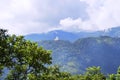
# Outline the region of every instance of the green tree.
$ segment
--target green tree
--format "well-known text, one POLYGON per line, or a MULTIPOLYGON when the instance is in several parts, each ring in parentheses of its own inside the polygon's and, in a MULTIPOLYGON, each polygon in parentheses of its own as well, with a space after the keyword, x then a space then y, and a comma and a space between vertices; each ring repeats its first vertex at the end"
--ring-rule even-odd
POLYGON ((110 74, 109 76, 109 80, 116 80, 116 75, 114 74, 110 74))
POLYGON ((116 80, 120 80, 120 67, 119 65, 116 76, 116 80))
POLYGON ((7 30, 0 29, 0 73, 2 76, 2 72, 4 68, 7 68, 9 70, 9 74, 7 75, 6 80, 8 79, 9 80, 19 80, 34 79, 32 78, 37 79, 39 79, 42 75, 42 74, 48 70, 47 67, 47 65, 51 64, 51 51, 46 50, 41 47, 38 47, 37 43, 26 40, 25 40, 23 36, 19 36, 13 35, 11 36, 7 34, 7 30))
POLYGON ((16 79, 14 80, 24 80, 28 79, 32 77, 32 78, 39 79, 42 75, 47 69, 48 68, 44 65, 49 64, 51 64, 51 51, 46 50, 41 47, 38 47, 37 43, 32 42, 25 40, 23 36, 18 36, 12 35, 14 36, 9 37, 9 41, 8 39, 11 49, 10 51, 12 51, 10 56, 9 54, 8 57, 11 57, 12 64, 13 65, 9 67, 10 72, 7 77, 6 79, 12 80, 16 79))
POLYGON ((59 66, 55 65, 56 66, 49 66, 48 69, 49 69, 46 73, 45 72, 41 78, 41 80, 69 80, 69 79, 71 75, 70 73, 66 72, 61 72, 59 66))
POLYGON ((105 80, 105 76, 101 73, 101 69, 98 65, 98 67, 92 66, 94 67, 88 67, 86 70, 85 76, 85 80, 105 80))

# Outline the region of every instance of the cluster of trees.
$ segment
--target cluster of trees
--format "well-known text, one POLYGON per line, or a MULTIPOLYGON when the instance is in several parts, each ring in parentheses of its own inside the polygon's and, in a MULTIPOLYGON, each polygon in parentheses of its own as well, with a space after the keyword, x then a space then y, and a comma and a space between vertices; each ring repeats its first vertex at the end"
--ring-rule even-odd
POLYGON ((87 68, 85 73, 83 74, 77 75, 73 75, 67 72, 62 72, 58 66, 57 65, 53 66, 51 66, 52 62, 51 51, 43 49, 43 48, 38 46, 37 43, 26 40, 25 40, 23 36, 9 35, 7 32, 7 30, 1 29, 0 30, 0 76, 2 80, 120 80, 120 66, 118 69, 117 74, 111 74, 108 76, 107 76, 102 73, 101 74, 101 69, 102 68, 93 66, 94 67, 89 67, 87 68), (4 73, 6 72, 5 70, 7 70, 7 73, 5 76, 4 73), (3 78, 1 77, 4 76, 3 78))

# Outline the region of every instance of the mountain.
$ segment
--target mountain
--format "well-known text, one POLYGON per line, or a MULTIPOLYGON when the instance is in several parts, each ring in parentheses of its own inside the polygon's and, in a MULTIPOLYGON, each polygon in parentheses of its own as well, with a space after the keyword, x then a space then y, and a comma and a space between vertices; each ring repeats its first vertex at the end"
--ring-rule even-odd
POLYGON ((120 64, 119 63, 120 55, 119 51, 120 53, 120 27, 113 27, 115 28, 110 28, 102 31, 88 32, 76 32, 78 33, 66 32, 61 30, 57 30, 51 31, 47 33, 35 34, 30 34, 25 36, 26 39, 38 42, 39 46, 43 46, 45 49, 52 50, 53 52, 52 56, 53 60, 53 64, 58 64, 60 65, 62 70, 69 71, 74 74, 81 73, 85 71, 85 67, 86 68, 90 66, 101 66, 105 74, 106 73, 115 73, 117 68, 120 64), (111 37, 108 37, 109 36, 111 37))
POLYGON ((92 66, 101 66, 103 72, 106 73, 115 73, 116 71, 116 70, 120 64, 120 38, 116 37, 116 38, 105 36, 101 36, 99 37, 93 37, 81 38, 77 40, 74 42, 67 41, 63 40, 48 40, 40 41, 38 42, 39 46, 43 46, 44 48, 48 50, 52 50, 53 51, 52 56, 53 60, 53 64, 57 64, 61 66, 61 70, 68 71, 72 73, 73 74, 83 73, 87 67, 92 66))
POLYGON ((47 33, 37 34, 30 34, 25 36, 26 39, 34 41, 47 40, 53 40, 57 37, 61 40, 68 40, 73 41, 77 39, 78 39, 79 36, 75 33, 67 32, 60 30, 54 30, 56 31, 51 31, 47 33))
POLYGON ((103 36, 104 36, 119 37, 120 35, 120 27, 113 27, 115 28, 110 28, 102 31, 88 32, 82 31, 84 32, 71 33, 73 32, 67 32, 60 30, 56 30, 48 32, 48 33, 34 34, 25 35, 25 39, 33 41, 48 40, 53 40, 57 38, 60 40, 68 40, 72 42, 73 42, 80 38, 94 37, 103 36))

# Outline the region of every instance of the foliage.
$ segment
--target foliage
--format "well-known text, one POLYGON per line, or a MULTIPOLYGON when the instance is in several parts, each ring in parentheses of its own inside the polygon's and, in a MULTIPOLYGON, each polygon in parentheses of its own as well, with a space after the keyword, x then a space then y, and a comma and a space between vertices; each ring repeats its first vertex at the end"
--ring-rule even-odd
POLYGON ((56 65, 54 66, 50 66, 48 67, 48 71, 46 73, 45 72, 41 78, 41 80, 64 80, 68 79, 71 75, 70 73, 66 72, 61 72, 59 68, 60 67, 56 65))
POLYGON ((98 67, 92 66, 94 67, 88 67, 86 70, 86 74, 85 72, 86 79, 95 80, 105 80, 105 76, 101 73, 101 69, 98 65, 98 67))
POLYGON ((9 74, 7 75, 6 79, 11 80, 23 80, 23 79, 25 80, 31 78, 31 76, 35 78, 37 78, 41 77, 44 72, 48 70, 46 66, 47 64, 51 64, 51 51, 46 50, 41 47, 38 47, 37 43, 25 40, 23 36, 15 36, 17 35, 8 36, 8 35, 5 30, 2 30, 1 28, 0 37, 1 37, 0 40, 1 44, 0 45, 0 71, 2 75, 2 72, 5 67, 9 70, 9 74))
POLYGON ((21 36, 16 37, 14 34, 13 36, 9 38, 9 40, 10 42, 8 42, 12 45, 9 47, 13 47, 11 48, 13 49, 11 57, 13 65, 12 65, 10 69, 10 73, 8 75, 8 79, 12 77, 18 80, 21 79, 21 80, 24 79, 29 79, 30 74, 31 75, 35 77, 40 77, 43 72, 47 70, 45 66, 45 64, 51 64, 51 56, 50 58, 51 52, 46 50, 45 51, 42 47, 38 47, 37 43, 32 42, 28 41, 27 41, 21 36), (11 44, 10 41, 11 43, 12 42, 11 44))
POLYGON ((9 36, 5 33, 7 33, 7 30, 0 29, 0 76, 2 73, 2 69, 4 68, 4 64, 6 67, 8 63, 9 64, 11 62, 9 57, 7 56, 9 53, 9 42, 8 44, 7 40, 9 36))

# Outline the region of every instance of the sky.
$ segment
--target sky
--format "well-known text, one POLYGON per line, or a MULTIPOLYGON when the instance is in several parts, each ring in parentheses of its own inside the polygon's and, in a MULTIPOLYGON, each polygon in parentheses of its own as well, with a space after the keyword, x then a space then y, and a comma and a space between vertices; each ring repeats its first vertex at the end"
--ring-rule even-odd
POLYGON ((24 35, 34 33, 45 33, 52 30, 62 30, 71 32, 90 31, 102 30, 107 29, 113 27, 120 26, 120 0, 0 0, 0 28, 7 29, 10 34, 24 35))

